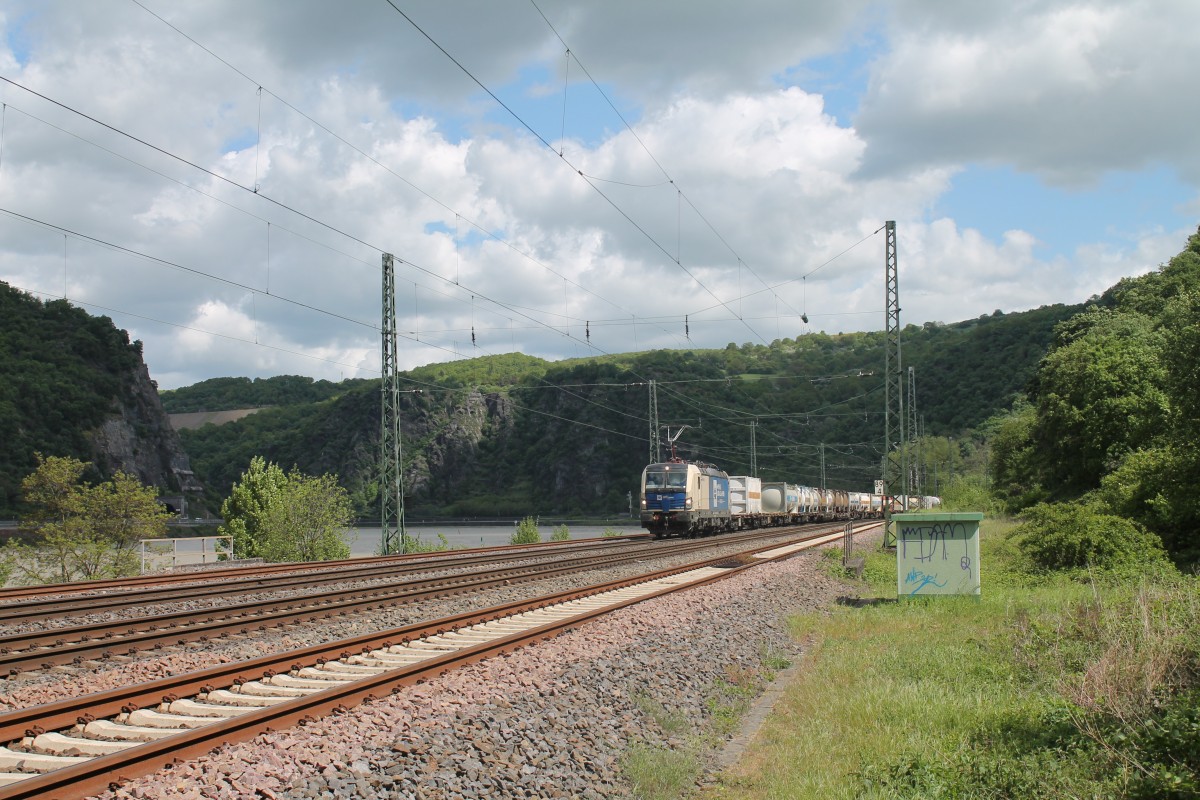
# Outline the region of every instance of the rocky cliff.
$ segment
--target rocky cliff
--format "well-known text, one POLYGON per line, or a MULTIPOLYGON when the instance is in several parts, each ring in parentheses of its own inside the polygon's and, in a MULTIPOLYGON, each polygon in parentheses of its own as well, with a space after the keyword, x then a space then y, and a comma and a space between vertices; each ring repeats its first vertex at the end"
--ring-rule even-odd
POLYGON ((62 299, 45 302, 0 282, 0 516, 13 517, 22 512, 21 480, 37 466, 36 454, 74 457, 95 465, 85 476, 89 480, 107 479, 116 469, 127 472, 164 493, 188 496, 198 501, 203 488, 192 473, 189 460, 162 407, 142 357, 141 342, 133 342, 106 317, 96 317, 62 299))
POLYGON ((93 462, 102 473, 109 474, 118 470, 136 476, 143 484, 156 486, 164 493, 182 493, 190 496, 193 502, 200 500, 204 487, 195 476, 181 442, 162 406, 155 386, 144 363, 139 363, 127 373, 119 401, 115 400, 110 414, 99 427, 87 434, 93 448, 93 462))

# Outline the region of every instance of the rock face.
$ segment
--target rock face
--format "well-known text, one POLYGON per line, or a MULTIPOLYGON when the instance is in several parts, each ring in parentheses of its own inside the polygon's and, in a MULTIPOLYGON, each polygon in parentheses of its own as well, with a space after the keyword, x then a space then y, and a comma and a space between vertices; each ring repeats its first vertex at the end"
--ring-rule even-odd
POLYGON ((476 464, 481 444, 503 438, 513 427, 512 401, 506 395, 470 390, 456 402, 450 397, 439 407, 414 410, 403 435, 409 439, 423 439, 427 442, 414 457, 405 477, 410 492, 415 495, 426 495, 435 481, 454 486, 470 474, 476 464))
POLYGON ((144 484, 156 486, 163 494, 182 493, 193 502, 199 501, 204 488, 193 473, 189 459, 161 404, 155 384, 151 381, 145 364, 140 362, 127 373, 119 399, 115 401, 113 411, 98 428, 87 434, 93 449, 94 464, 105 475, 119 470, 134 476, 144 484))
POLYGON ((94 470, 85 473, 85 480, 106 479, 119 469, 177 499, 180 512, 185 501, 198 500, 202 487, 192 474, 190 463, 160 404, 156 386, 149 378, 140 341, 133 341, 107 317, 96 317, 64 300, 44 301, 0 281, 0 517, 16 518, 26 511, 21 481, 37 468, 39 456, 71 457, 94 464, 94 470))

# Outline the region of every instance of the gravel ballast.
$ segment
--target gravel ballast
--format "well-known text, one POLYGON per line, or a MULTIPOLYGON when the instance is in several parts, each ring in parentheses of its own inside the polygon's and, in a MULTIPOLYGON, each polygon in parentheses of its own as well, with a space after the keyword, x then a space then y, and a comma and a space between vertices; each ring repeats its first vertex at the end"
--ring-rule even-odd
MULTIPOLYGON (((699 556, 675 553, 670 542, 660 542, 642 559, 619 566, 481 591, 470 591, 442 599, 386 604, 344 618, 335 616, 309 623, 256 631, 250 635, 197 641, 103 661, 61 666, 47 672, 35 671, 0 679, 0 713, 150 680, 168 674, 179 674, 225 663, 259 657, 266 651, 282 652, 417 623, 642 574, 648 571, 692 563, 699 556)), ((725 544, 714 538, 709 558, 743 551, 745 545, 725 544)), ((212 602, 187 600, 171 604, 174 610, 209 608, 212 602)), ((162 611, 162 606, 142 606, 142 614, 162 611)), ((77 622, 96 621, 100 618, 90 614, 77 622)), ((298 597, 300 592, 288 592, 286 597, 298 597)), ((126 611, 116 616, 127 616, 137 612, 126 611)), ((783 537, 764 537, 764 542, 783 537)))
POLYGON ((711 715, 720 685, 763 686, 765 654, 796 661, 801 650, 787 633, 786 618, 791 613, 822 610, 854 589, 823 571, 819 551, 807 551, 785 561, 760 566, 723 581, 639 603, 564 633, 555 639, 452 672, 396 694, 298 728, 263 735, 250 742, 227 746, 208 756, 129 783, 104 798, 603 798, 632 796, 621 771, 623 757, 633 746, 695 751, 708 770, 715 769, 724 738, 712 734, 711 715), (684 729, 661 730, 659 719, 686 720, 684 729))

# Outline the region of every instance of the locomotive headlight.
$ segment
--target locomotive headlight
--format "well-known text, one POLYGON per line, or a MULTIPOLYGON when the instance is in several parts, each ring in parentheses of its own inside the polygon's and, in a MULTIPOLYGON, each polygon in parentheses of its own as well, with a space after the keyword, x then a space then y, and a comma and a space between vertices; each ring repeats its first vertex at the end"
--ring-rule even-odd
POLYGON ((687 497, 685 501, 685 508, 690 510, 693 506, 693 497, 687 497))
POLYGON ((641 500, 641 508, 646 510, 647 506, 647 502, 644 496, 641 500))

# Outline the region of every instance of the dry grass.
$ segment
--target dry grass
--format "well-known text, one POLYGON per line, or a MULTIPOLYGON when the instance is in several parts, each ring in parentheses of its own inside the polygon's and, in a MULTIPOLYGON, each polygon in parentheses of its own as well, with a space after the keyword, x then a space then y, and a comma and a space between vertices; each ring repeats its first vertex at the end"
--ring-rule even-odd
POLYGON ((1200 597, 1193 584, 1182 582, 1166 585, 1141 585, 1128 597, 1107 597, 1097 594, 1065 614, 1056 640, 1043 649, 1042 660, 1048 655, 1061 667, 1066 668, 1077 658, 1068 651, 1082 643, 1086 651, 1081 669, 1074 674, 1065 673, 1055 684, 1061 694, 1083 710, 1113 717, 1127 723, 1137 723, 1155 709, 1163 697, 1196 686, 1200 676, 1197 654, 1200 625, 1200 597))

